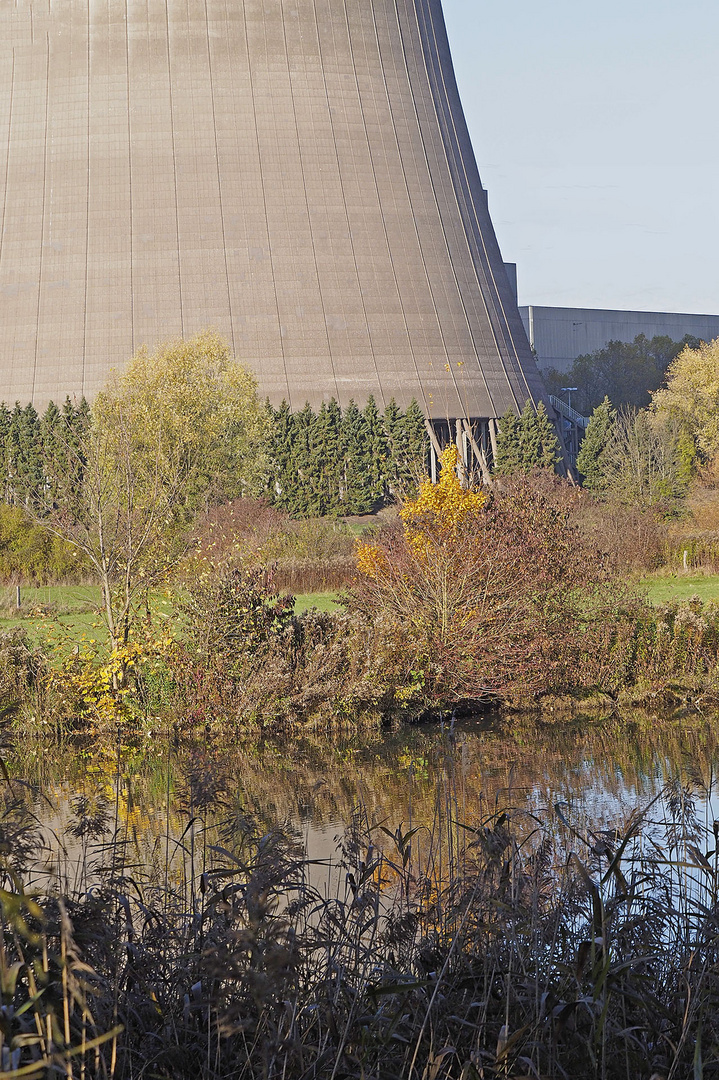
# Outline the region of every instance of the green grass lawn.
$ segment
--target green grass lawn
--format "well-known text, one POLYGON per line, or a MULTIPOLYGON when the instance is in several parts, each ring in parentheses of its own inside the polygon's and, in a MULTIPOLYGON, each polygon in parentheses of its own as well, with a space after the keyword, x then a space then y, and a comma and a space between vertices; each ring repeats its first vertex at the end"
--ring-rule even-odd
MULTIPOLYGON (((99 586, 65 586, 21 587, 21 608, 17 610, 15 586, 1 586, 0 591, 0 631, 21 625, 38 645, 48 642, 73 644, 83 637, 101 642, 106 639, 107 633, 99 607, 101 598, 99 586)), ((160 612, 169 608, 168 602, 161 593, 152 598, 153 610, 160 612)))
POLYGON ((668 603, 675 600, 687 599, 693 596, 699 596, 703 601, 714 600, 719 601, 719 575, 703 575, 679 574, 680 575, 646 577, 640 580, 639 584, 646 593, 651 603, 658 605, 668 603))
POLYGON ((340 610, 341 606, 337 598, 337 593, 333 592, 326 592, 324 593, 310 593, 297 595, 295 599, 295 614, 301 614, 310 608, 316 608, 323 612, 335 610, 340 610))
MULTIPOLYGON (((71 644, 84 636, 100 642, 106 639, 106 631, 98 607, 100 600, 99 588, 91 586, 56 586, 32 588, 23 586, 21 590, 21 609, 17 612, 15 605, 16 596, 14 587, 0 587, 0 630, 22 625, 39 645, 50 640, 58 642, 62 640, 71 644)), ((697 595, 704 601, 712 599, 719 601, 719 576, 680 574, 667 576, 653 576, 640 579, 639 584, 653 604, 659 605, 697 595)), ((322 612, 342 609, 336 592, 321 592, 296 595, 295 612, 300 614, 313 607, 322 612)), ((153 609, 158 612, 169 611, 169 602, 159 593, 153 600, 153 609)))
MULTIPOLYGON (((32 639, 39 644, 62 641, 72 644, 84 636, 102 643, 107 635, 103 619, 99 611, 100 589, 94 586, 77 586, 21 587, 21 608, 16 609, 16 591, 14 586, 0 586, 0 631, 19 626, 25 628, 32 639)), ((313 607, 321 611, 337 610, 341 607, 334 592, 298 594, 295 604, 295 612, 299 614, 313 607)), ((169 611, 169 603, 162 594, 157 594, 152 601, 153 610, 160 613, 169 611)))
POLYGON ((23 626, 32 639, 41 644, 52 636, 54 640, 63 637, 77 641, 83 634, 100 639, 105 638, 105 631, 97 612, 100 596, 100 588, 89 586, 52 586, 38 587, 22 586, 20 593, 21 607, 16 609, 16 587, 2 586, 0 590, 0 631, 15 626, 23 626))

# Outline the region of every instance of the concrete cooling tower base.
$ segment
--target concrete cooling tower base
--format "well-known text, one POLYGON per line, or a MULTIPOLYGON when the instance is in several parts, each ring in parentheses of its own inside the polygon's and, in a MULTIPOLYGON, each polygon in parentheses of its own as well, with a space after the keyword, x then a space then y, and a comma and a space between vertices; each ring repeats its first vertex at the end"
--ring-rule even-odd
POLYGON ((229 338, 237 358, 256 371, 261 393, 296 408, 329 400, 419 402, 427 415, 470 442, 480 434, 489 451, 490 419, 546 398, 498 249, 455 84, 440 0, 15 0, 0 7, 0 397, 9 403, 92 396, 137 347, 213 326, 229 338))

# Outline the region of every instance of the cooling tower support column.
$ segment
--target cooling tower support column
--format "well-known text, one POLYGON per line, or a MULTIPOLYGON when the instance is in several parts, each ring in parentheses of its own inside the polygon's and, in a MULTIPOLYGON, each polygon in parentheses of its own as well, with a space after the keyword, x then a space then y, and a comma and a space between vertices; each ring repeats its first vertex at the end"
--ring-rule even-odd
POLYGON ((491 483, 490 456, 488 452, 489 444, 489 422, 461 417, 447 421, 425 421, 429 442, 429 469, 431 481, 436 482, 439 474, 439 461, 444 449, 450 444, 455 443, 458 453, 458 475, 465 486, 491 483))

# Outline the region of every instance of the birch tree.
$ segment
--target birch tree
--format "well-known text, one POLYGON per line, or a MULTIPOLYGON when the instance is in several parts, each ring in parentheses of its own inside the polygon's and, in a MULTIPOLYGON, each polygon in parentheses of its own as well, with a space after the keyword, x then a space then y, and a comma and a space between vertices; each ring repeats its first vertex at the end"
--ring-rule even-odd
POLYGON ((265 482, 263 470, 268 420, 265 408, 257 401, 255 377, 232 359, 227 343, 217 334, 206 332, 189 340, 169 342, 152 351, 142 348, 123 372, 115 374, 94 403, 86 437, 66 452, 73 457, 73 476, 81 471, 82 483, 53 491, 37 490, 32 501, 34 514, 52 531, 76 547, 102 590, 102 607, 113 651, 128 643, 135 606, 150 587, 164 578, 186 549, 187 526, 195 511, 210 502, 259 491, 265 482))

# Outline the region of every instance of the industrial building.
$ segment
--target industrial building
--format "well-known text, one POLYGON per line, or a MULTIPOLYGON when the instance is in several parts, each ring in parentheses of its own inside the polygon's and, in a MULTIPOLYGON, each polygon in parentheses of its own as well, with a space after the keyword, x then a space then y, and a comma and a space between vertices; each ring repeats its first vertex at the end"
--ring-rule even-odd
POLYGON ((535 352, 540 368, 553 368, 560 372, 568 371, 578 356, 592 353, 605 347, 609 341, 631 342, 642 333, 648 338, 663 335, 679 342, 687 334, 705 341, 712 341, 719 336, 719 315, 688 314, 527 305, 519 309, 530 343, 535 352))

